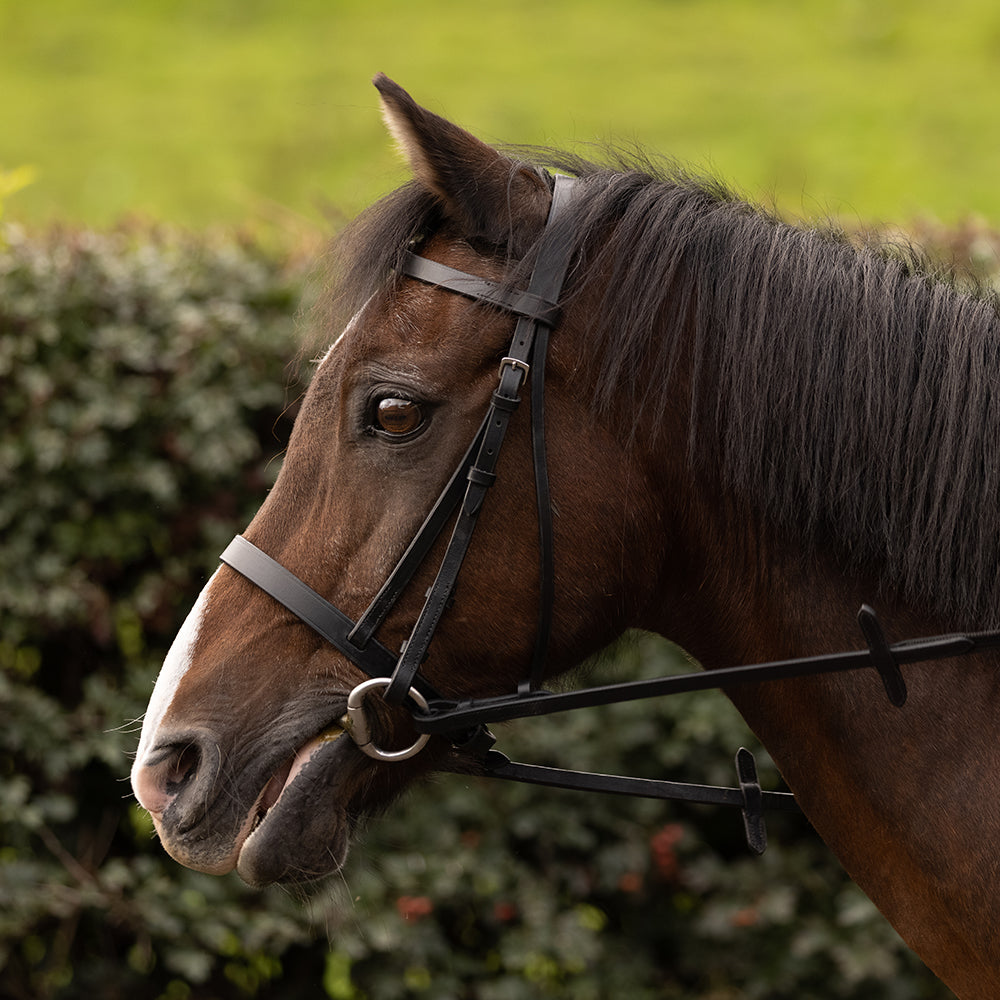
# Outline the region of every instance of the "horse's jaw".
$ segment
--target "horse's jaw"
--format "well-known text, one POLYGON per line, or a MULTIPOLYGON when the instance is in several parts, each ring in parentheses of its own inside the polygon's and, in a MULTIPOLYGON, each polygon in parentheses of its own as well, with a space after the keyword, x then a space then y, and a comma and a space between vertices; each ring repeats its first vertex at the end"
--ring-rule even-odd
POLYGON ((239 845, 235 868, 241 878, 252 887, 261 888, 276 882, 298 882, 314 880, 340 868, 346 858, 350 833, 342 785, 344 756, 352 750, 342 730, 333 730, 310 741, 268 781, 250 814, 250 826, 239 845))

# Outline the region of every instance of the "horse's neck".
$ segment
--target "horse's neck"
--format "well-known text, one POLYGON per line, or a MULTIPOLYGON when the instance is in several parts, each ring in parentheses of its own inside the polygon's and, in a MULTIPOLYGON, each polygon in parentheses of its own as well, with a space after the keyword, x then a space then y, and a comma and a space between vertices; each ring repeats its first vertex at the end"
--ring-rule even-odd
MULTIPOLYGON (((890 706, 875 670, 733 689, 730 696, 775 760, 814 826, 851 874, 919 954, 964 997, 1000 996, 1000 949, 995 932, 1000 924, 994 845, 1000 836, 1000 799, 984 776, 1000 773, 1000 740, 996 739, 1000 667, 991 662, 965 660, 917 665, 903 669, 910 694, 903 709, 890 706)), ((947 631, 944 620, 907 606, 891 589, 846 573, 822 547, 767 531, 755 524, 746 506, 710 487, 690 490, 688 507, 677 528, 682 570, 691 575, 667 585, 661 628, 710 668, 865 647, 855 616, 862 601, 876 605, 891 640, 947 631)))
MULTIPOLYGON (((908 698, 903 708, 892 707, 875 670, 739 687, 728 693, 770 752, 818 832, 918 954, 963 998, 1000 997, 1000 896, 996 844, 1000 839, 1000 799, 994 775, 1000 774, 1000 665, 993 656, 906 666, 908 698)), ((845 536, 839 548, 818 536, 817 525, 844 522, 812 510, 811 529, 794 527, 796 498, 808 498, 827 481, 815 471, 822 452, 798 470, 779 464, 811 447, 811 436, 790 440, 792 414, 781 410, 782 386, 771 378, 772 403, 752 393, 756 436, 739 432, 735 441, 751 449, 746 462, 768 475, 731 476, 723 470, 723 434, 697 411, 727 394, 711 364, 680 349, 673 369, 676 404, 666 410, 658 441, 643 448, 654 496, 664 497, 664 516, 650 531, 667 530, 659 587, 662 598, 651 620, 640 622, 676 641, 709 668, 865 647, 855 615, 864 601, 876 607, 890 641, 978 626, 978 621, 952 622, 903 598, 920 581, 896 579, 892 550, 908 541, 899 527, 871 557, 868 573, 850 571, 844 553, 859 555, 859 539, 845 536), (762 492, 778 478, 785 498, 780 525, 751 491, 762 492), (686 444, 694 439, 701 450, 695 463, 688 461, 686 444)), ((866 448, 885 447, 880 424, 854 428, 849 459, 861 478, 871 472, 866 448)), ((840 441, 839 429, 827 426, 829 440, 840 441)), ((850 415, 846 396, 834 411, 850 415)), ((836 489, 848 489, 851 481, 842 478, 836 489)))
POLYGON ((709 668, 831 651, 863 644, 855 616, 862 602, 873 603, 888 620, 907 611, 899 600, 881 591, 874 580, 847 574, 834 556, 813 541, 777 530, 749 500, 739 498, 712 476, 693 473, 686 463, 657 488, 675 506, 665 520, 671 527, 659 620, 654 627, 675 639, 709 668))

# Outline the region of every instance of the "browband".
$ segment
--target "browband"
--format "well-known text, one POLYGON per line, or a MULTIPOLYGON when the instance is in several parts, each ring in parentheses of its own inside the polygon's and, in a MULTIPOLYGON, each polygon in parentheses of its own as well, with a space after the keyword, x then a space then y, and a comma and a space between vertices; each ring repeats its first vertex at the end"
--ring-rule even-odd
POLYGON ((452 291, 479 302, 485 302, 511 313, 543 324, 551 328, 557 324, 561 311, 557 304, 529 291, 504 287, 498 283, 471 275, 408 251, 401 262, 399 273, 412 277, 430 285, 452 291))

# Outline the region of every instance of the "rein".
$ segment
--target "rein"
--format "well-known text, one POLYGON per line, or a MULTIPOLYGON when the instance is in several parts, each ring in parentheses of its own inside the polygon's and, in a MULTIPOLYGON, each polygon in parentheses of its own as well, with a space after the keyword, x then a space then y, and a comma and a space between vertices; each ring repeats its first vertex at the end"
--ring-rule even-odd
POLYGON ((552 202, 527 290, 512 290, 407 251, 399 273, 516 315, 518 320, 508 353, 501 361, 498 384, 485 417, 463 458, 396 566, 357 623, 239 534, 219 557, 301 619, 371 678, 352 690, 343 724, 362 752, 381 761, 404 761, 419 752, 432 734, 446 738, 461 756, 442 767, 463 774, 462 757, 476 760, 484 776, 556 787, 740 807, 748 843, 756 854, 766 849, 765 809, 797 810, 792 793, 761 790, 753 755, 742 747, 736 755, 737 787, 717 787, 543 767, 513 762, 492 747, 495 741, 486 724, 678 693, 875 667, 892 705, 903 706, 907 692, 900 666, 1000 648, 1000 631, 949 635, 889 643, 871 606, 863 605, 857 617, 867 649, 726 668, 554 693, 541 688, 551 624, 554 584, 551 502, 545 450, 544 371, 549 334, 559 321, 559 300, 572 253, 572 241, 552 227, 573 197, 573 180, 559 175, 554 179, 552 202), (529 386, 533 464, 539 528, 540 595, 535 645, 528 675, 514 694, 455 702, 443 698, 418 674, 434 634, 453 597, 456 581, 487 493, 495 481, 498 456, 525 381, 529 386), (452 518, 456 520, 434 582, 408 639, 396 654, 374 636, 452 518), (366 696, 379 688, 386 703, 408 707, 419 737, 407 750, 385 752, 371 741, 364 706, 366 696))

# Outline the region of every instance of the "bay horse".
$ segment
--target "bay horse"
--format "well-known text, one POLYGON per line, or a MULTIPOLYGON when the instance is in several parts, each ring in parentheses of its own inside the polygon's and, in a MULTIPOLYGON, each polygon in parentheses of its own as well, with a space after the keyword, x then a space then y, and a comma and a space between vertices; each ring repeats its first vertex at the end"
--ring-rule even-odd
MULTIPOLYGON (((204 588, 169 652, 149 704, 131 780, 171 856, 204 873, 236 871, 251 885, 316 878, 341 866, 358 819, 386 806, 404 786, 436 769, 478 771, 475 739, 416 739, 413 698, 459 701, 506 694, 563 673, 631 627, 672 638, 709 670, 856 647, 856 607, 872 600, 898 636, 997 627, 1000 583, 1000 321, 995 299, 932 275, 910 253, 869 248, 825 228, 796 228, 677 168, 640 159, 602 167, 563 153, 500 152, 414 102, 398 85, 377 76, 385 120, 411 166, 415 179, 361 215, 342 238, 318 317, 330 345, 308 387, 277 482, 240 542, 300 595, 287 601, 226 560, 204 588), (472 506, 479 525, 433 614, 432 643, 414 639, 452 545, 440 525, 374 620, 369 607, 455 479, 480 493, 446 508, 438 520, 457 525, 472 506), (349 699, 374 672, 378 690, 362 696, 367 740, 341 736, 349 699), (505 423, 506 443, 489 470, 469 459, 497 419, 505 423), (333 606, 345 632, 327 641, 298 600, 333 606), (515 412, 517 389, 530 368, 544 368, 544 392, 515 412), (516 354, 521 324, 552 336, 529 360, 516 354), (558 303, 539 273, 554 252, 558 303)), ((812 825, 912 948, 962 999, 1000 996, 1000 672, 994 654, 907 667, 905 705, 890 705, 873 670, 731 686, 726 691, 768 750, 812 825)))

